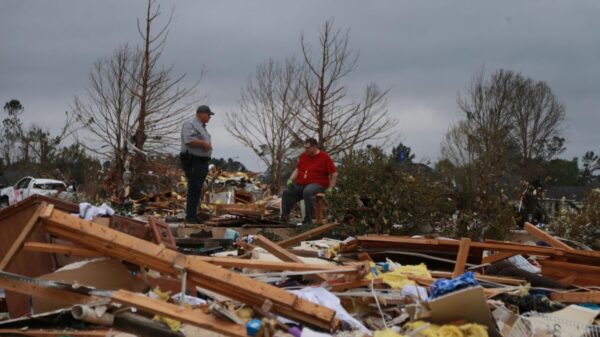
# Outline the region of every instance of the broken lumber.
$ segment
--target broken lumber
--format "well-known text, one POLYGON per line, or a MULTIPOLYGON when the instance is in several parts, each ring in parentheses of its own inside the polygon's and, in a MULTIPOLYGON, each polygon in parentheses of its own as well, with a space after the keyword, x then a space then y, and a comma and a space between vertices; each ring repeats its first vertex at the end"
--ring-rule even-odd
POLYGON ((309 271, 320 270, 332 272, 335 271, 336 274, 358 274, 363 268, 362 264, 355 264, 348 266, 339 266, 324 264, 308 264, 301 262, 277 262, 235 258, 221 257, 215 257, 193 256, 192 258, 197 259, 223 267, 230 268, 248 268, 265 270, 284 271, 309 271))
POLYGON ((28 242, 24 244, 23 249, 27 251, 42 252, 46 253, 59 254, 63 254, 76 256, 83 257, 99 257, 103 255, 93 250, 88 249, 70 245, 58 244, 47 243, 33 242, 28 242))
POLYGON ((464 273, 465 267, 467 260, 469 252, 471 241, 469 238, 461 238, 459 248, 457 255, 455 266, 452 276, 453 278, 458 276, 464 273))
POLYGON ((286 248, 288 247, 317 236, 323 233, 327 232, 331 230, 339 225, 338 223, 330 223, 315 228, 307 231, 300 234, 281 241, 277 242, 277 245, 286 248))
POLYGON ((524 229, 530 234, 536 238, 545 242, 554 248, 558 248, 568 250, 576 250, 551 235, 547 232, 538 228, 530 223, 526 222, 524 225, 524 229))
POLYGON ((482 259, 482 263, 485 264, 492 264, 499 261, 509 258, 513 256, 518 255, 516 252, 498 252, 500 253, 496 253, 486 256, 485 255, 482 259))
POLYGON ((87 304, 104 300, 100 297, 79 293, 80 292, 71 291, 57 287, 57 285, 66 286, 71 286, 51 281, 40 280, 20 275, 4 272, 0 272, 0 288, 31 296, 54 300, 60 299, 61 301, 68 302, 72 304, 87 304))
MULTIPOLYGON (((303 261, 297 256, 291 252, 275 243, 262 235, 256 236, 254 241, 256 245, 266 250, 281 260, 285 262, 290 262, 303 263, 303 261)), ((323 281, 327 281, 328 279, 325 275, 317 274, 316 276, 323 281)))
MULTIPOLYGON (((43 201, 37 208, 34 213, 8 251, 0 262, 0 271, 4 270, 11 262, 13 258, 19 251, 24 243, 29 237, 33 230, 42 212, 46 211, 48 204, 43 201)), ((51 207, 54 208, 53 204, 51 207)))
POLYGON ((163 245, 158 245, 94 223, 74 217, 67 213, 55 209, 50 215, 41 217, 43 227, 47 232, 85 247, 91 248, 105 255, 117 258, 171 275, 179 275, 186 270, 189 281, 203 288, 253 306, 261 306, 266 299, 273 303, 272 311, 284 317, 303 322, 329 330, 336 329, 339 323, 335 316, 335 311, 325 307, 302 299, 287 291, 249 278, 245 276, 188 256, 167 248, 163 245))
POLYGON ((585 292, 554 292, 550 294, 550 298, 555 301, 566 303, 591 303, 600 304, 600 291, 587 291, 585 292))
POLYGON ((123 290, 119 290, 112 294, 111 299, 117 302, 127 305, 135 307, 143 311, 162 315, 209 330, 217 332, 228 336, 237 337, 246 337, 246 331, 244 326, 238 324, 227 322, 212 315, 204 313, 201 309, 191 309, 173 304, 157 300, 138 294, 123 290))

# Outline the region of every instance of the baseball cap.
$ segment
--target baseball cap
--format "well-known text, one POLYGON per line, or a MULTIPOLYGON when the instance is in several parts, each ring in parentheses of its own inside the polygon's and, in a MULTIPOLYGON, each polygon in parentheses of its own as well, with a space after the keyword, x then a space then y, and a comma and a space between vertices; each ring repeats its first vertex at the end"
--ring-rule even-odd
POLYGON ((208 113, 210 115, 214 115, 214 114, 207 105, 201 105, 197 108, 196 113, 208 113))

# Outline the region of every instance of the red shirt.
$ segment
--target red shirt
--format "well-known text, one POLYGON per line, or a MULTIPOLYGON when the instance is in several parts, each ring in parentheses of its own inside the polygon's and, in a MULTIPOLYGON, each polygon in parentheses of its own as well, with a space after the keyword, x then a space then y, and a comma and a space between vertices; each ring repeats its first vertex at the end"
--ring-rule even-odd
POLYGON ((307 185, 311 183, 317 183, 324 187, 322 188, 327 188, 329 184, 329 175, 330 175, 336 172, 336 168, 330 156, 325 151, 321 151, 314 156, 311 156, 306 153, 301 153, 297 166, 298 173, 296 179, 296 183, 300 185, 307 185))

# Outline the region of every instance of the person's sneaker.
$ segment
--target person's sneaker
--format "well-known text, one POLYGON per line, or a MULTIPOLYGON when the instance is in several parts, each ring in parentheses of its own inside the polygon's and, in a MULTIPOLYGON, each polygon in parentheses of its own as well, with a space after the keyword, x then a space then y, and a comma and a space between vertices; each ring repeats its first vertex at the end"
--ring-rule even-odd
POLYGON ((280 216, 279 221, 282 224, 288 224, 289 222, 289 218, 285 216, 280 216))

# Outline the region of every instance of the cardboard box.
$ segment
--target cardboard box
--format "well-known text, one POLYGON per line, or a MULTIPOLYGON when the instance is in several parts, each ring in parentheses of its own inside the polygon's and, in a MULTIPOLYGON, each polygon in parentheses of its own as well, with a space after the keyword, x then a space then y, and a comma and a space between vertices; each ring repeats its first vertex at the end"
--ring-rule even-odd
POLYGON ((482 287, 478 286, 459 290, 431 300, 427 303, 431 316, 429 321, 436 324, 445 324, 460 321, 465 321, 468 323, 477 323, 488 327, 488 333, 490 337, 502 337, 502 335, 498 332, 494 321, 492 318, 490 310, 487 304, 485 295, 482 287))

